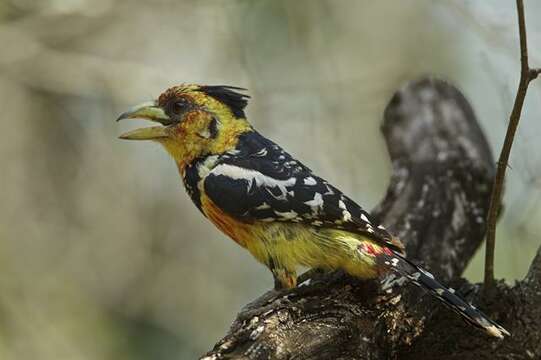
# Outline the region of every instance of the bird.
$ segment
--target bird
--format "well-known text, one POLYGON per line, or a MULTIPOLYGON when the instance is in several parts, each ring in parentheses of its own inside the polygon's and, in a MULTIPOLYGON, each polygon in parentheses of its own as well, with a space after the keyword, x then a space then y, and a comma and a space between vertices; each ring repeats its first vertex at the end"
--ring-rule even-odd
POLYGON ((145 119, 157 123, 156 126, 139 128, 122 134, 118 138, 128 140, 150 140, 161 144, 175 161, 187 193, 199 211, 219 229, 239 245, 247 250, 272 272, 276 289, 290 289, 297 285, 297 269, 302 266, 314 269, 341 270, 359 279, 373 279, 394 275, 423 288, 461 316, 469 323, 495 337, 502 338, 509 332, 459 296, 454 290, 443 285, 430 273, 406 258, 404 244, 353 200, 291 155, 280 146, 258 132, 247 119, 245 111, 250 97, 244 88, 222 85, 181 84, 167 89, 155 100, 140 104, 121 114, 116 120, 145 119))

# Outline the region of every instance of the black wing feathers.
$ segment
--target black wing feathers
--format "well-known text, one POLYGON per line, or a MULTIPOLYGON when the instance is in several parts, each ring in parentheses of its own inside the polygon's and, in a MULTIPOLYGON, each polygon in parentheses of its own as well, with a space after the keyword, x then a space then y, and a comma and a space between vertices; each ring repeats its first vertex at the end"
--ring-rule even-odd
POLYGON ((328 227, 342 229, 370 237, 394 249, 403 250, 394 243, 390 234, 371 219, 369 214, 339 190, 311 172, 306 166, 294 159, 277 145, 255 132, 251 132, 242 136, 236 151, 222 158, 206 178, 204 184, 205 191, 215 204, 230 214, 245 221, 259 220, 263 221, 302 222, 318 227, 328 227))

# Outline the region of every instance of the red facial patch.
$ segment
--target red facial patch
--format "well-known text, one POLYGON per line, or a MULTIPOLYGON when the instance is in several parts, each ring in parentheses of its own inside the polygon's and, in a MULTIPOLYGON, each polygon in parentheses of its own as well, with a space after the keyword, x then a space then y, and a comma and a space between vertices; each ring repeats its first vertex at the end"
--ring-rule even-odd
POLYGON ((158 99, 158 105, 163 107, 170 99, 175 98, 181 93, 182 86, 176 86, 170 88, 166 90, 161 94, 160 95, 158 99))

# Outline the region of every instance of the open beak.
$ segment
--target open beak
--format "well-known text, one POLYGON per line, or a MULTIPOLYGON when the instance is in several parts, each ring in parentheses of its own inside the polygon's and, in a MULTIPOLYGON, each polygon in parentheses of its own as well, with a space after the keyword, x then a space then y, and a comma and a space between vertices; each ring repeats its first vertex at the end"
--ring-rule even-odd
POLYGON ((164 111, 161 107, 157 106, 156 102, 152 101, 139 104, 128 111, 121 114, 117 119, 117 121, 128 119, 144 119, 160 123, 165 126, 158 126, 142 128, 137 129, 124 133, 119 136, 120 139, 135 140, 153 140, 168 137, 168 132, 166 126, 173 123, 171 119, 164 111))

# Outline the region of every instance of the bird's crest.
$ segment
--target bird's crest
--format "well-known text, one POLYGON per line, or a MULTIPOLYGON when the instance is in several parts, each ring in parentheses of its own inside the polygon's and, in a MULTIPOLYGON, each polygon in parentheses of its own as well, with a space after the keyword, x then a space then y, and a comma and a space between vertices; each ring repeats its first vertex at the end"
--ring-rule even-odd
POLYGON ((243 94, 237 91, 246 91, 247 89, 243 88, 230 86, 220 85, 204 85, 200 86, 198 90, 220 102, 229 107, 234 116, 238 118, 246 118, 244 110, 248 103, 249 95, 243 94))

